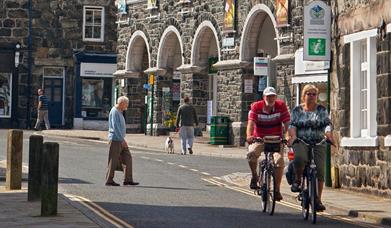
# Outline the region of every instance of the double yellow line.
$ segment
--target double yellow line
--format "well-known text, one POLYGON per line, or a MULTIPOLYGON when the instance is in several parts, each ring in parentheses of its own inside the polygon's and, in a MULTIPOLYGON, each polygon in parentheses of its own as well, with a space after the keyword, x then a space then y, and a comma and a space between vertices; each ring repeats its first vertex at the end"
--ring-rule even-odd
POLYGON ((115 216, 95 203, 83 197, 70 194, 64 194, 64 196, 65 196, 72 201, 80 203, 82 205, 106 221, 116 227, 123 228, 121 227, 128 228, 133 228, 133 226, 127 223, 119 218, 115 216))
MULTIPOLYGON (((224 183, 211 178, 202 178, 202 180, 212 184, 239 192, 255 197, 259 198, 259 196, 254 193, 254 191, 249 190, 245 189, 235 186, 224 183)), ((358 222, 352 220, 348 218, 342 217, 336 217, 328 213, 324 212, 318 212, 317 214, 327 218, 348 223, 362 227, 379 228, 383 226, 381 226, 358 222)), ((278 204, 301 211, 303 209, 299 205, 285 201, 279 201, 278 204)))

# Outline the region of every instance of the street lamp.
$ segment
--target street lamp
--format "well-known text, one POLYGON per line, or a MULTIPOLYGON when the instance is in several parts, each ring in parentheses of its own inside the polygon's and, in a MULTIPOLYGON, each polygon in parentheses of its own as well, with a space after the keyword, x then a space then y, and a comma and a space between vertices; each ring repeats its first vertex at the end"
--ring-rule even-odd
POLYGON ((15 62, 14 60, 15 64, 15 68, 18 68, 20 61, 19 63, 20 53, 21 44, 19 43, 18 42, 15 46, 15 62))

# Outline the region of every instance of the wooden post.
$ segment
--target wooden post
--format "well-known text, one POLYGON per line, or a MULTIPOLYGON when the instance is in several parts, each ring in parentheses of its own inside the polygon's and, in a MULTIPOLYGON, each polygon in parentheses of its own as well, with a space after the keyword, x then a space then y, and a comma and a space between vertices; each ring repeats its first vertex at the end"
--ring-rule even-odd
POLYGON ((59 161, 59 144, 52 142, 45 142, 43 145, 42 169, 41 190, 41 216, 53 216, 57 214, 58 189, 58 183, 59 161))
POLYGON ((37 135, 32 135, 30 136, 29 147, 29 160, 28 183, 28 201, 40 200, 40 194, 42 170, 41 168, 42 166, 43 141, 43 136, 37 135))
POLYGON ((7 152, 7 157, 6 180, 6 190, 17 190, 21 189, 22 175, 22 162, 23 140, 23 130, 16 130, 12 129, 8 131, 7 152))

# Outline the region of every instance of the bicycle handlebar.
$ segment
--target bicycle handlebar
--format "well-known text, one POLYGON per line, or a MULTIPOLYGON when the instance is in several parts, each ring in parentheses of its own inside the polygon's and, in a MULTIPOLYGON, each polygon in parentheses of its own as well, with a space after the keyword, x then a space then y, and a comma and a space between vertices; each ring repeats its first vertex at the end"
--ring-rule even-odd
MULTIPOLYGON (((252 143, 256 143, 256 142, 260 143, 264 143, 264 138, 260 137, 255 137, 257 138, 253 138, 252 143)), ((284 144, 287 145, 287 140, 282 138, 281 137, 279 141, 284 144)))
POLYGON ((316 146, 321 145, 325 143, 327 143, 333 145, 334 145, 329 139, 325 138, 319 142, 318 143, 314 143, 310 144, 306 143, 303 139, 299 138, 296 138, 294 142, 292 143, 294 144, 299 142, 300 141, 307 146, 316 146))

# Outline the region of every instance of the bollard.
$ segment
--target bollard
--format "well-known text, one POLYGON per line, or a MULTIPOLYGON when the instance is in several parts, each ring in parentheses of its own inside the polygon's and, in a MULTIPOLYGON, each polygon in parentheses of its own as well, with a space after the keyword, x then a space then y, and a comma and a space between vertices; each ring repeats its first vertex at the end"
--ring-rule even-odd
POLYGON ((22 161, 23 139, 23 130, 16 130, 12 129, 8 131, 7 152, 7 157, 6 180, 6 190, 20 190, 22 183, 22 161))
POLYGON ((41 216, 53 216, 57 214, 58 186, 59 157, 59 144, 52 142, 46 142, 43 144, 42 165, 41 193, 41 216))
POLYGON ((41 199, 40 198, 41 178, 42 175, 41 171, 43 146, 43 136, 36 135, 32 135, 31 137, 30 135, 29 148, 29 160, 28 183, 28 201, 32 201, 41 199))

